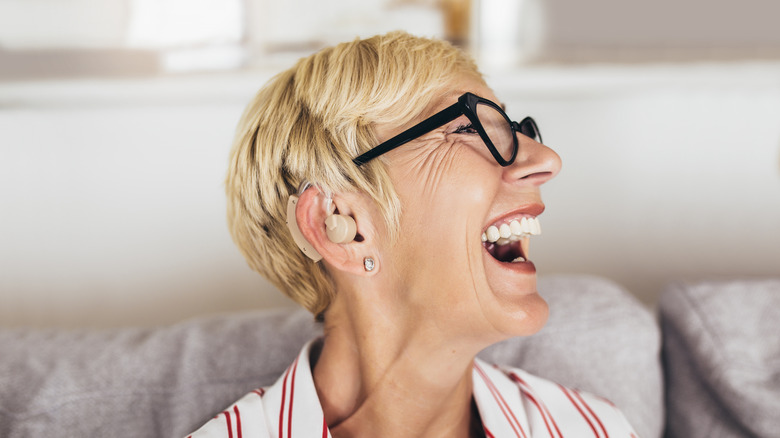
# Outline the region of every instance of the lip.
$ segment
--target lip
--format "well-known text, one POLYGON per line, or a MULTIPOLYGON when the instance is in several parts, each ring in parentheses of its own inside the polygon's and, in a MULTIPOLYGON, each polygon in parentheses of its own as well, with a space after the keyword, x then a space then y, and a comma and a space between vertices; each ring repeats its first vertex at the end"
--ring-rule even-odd
POLYGON ((532 203, 534 204, 529 204, 508 212, 506 212, 492 219, 484 226, 482 231, 485 232, 487 228, 496 223, 508 223, 513 220, 520 219, 523 217, 535 217, 540 215, 544 212, 545 208, 544 204, 538 203, 532 203))

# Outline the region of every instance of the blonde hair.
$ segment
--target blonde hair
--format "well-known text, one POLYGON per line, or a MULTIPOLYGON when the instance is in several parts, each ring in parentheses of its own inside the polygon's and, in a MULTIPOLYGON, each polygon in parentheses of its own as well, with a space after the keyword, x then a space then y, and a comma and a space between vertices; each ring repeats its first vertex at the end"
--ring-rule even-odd
POLYGON ((336 293, 323 265, 312 262, 298 249, 285 225, 287 200, 304 180, 335 193, 353 191, 364 192, 376 202, 393 239, 397 232, 401 208, 382 159, 377 159, 359 168, 351 162, 353 158, 378 144, 374 129, 376 125, 402 126, 417 117, 460 75, 469 74, 482 78, 469 55, 446 42, 416 37, 401 32, 387 34, 340 44, 299 60, 294 67, 277 75, 262 88, 247 107, 240 121, 231 151, 226 182, 228 224, 232 237, 251 267, 267 278, 284 293, 316 315, 321 316, 336 293))

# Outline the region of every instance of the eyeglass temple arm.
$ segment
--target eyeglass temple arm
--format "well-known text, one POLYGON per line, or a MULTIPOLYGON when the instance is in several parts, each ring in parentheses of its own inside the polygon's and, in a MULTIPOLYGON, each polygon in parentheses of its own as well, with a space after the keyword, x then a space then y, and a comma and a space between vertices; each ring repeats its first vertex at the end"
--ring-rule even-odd
POLYGON ((463 114, 462 104, 458 102, 426 119, 418 124, 406 130, 364 153, 353 159, 353 163, 359 167, 379 156, 392 150, 441 126, 453 120, 463 114))

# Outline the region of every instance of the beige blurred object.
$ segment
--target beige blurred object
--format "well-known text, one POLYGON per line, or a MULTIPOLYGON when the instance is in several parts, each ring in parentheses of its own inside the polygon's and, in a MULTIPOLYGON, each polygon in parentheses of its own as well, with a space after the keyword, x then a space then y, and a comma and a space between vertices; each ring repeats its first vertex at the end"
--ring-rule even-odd
POLYGON ((444 23, 445 38, 455 44, 462 46, 468 46, 469 40, 472 9, 472 0, 441 0, 440 5, 443 13, 444 23))
POLYGON ((387 7, 394 7, 412 5, 436 8, 440 10, 442 14, 444 31, 444 37, 449 41, 457 45, 464 47, 468 46, 470 42, 472 15, 472 0, 393 0, 387 3, 387 7))

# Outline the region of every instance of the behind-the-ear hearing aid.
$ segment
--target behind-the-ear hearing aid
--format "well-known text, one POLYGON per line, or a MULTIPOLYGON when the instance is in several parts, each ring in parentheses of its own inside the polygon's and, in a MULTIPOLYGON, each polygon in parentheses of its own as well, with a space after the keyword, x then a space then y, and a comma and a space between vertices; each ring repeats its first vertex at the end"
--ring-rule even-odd
POLYGON ((286 223, 296 244, 304 254, 317 263, 322 257, 303 236, 298 226, 296 216, 296 209, 301 190, 298 195, 291 195, 288 200, 287 209, 287 218, 286 223))
MULTIPOLYGON (((296 195, 291 195, 288 200, 287 209, 287 218, 286 223, 297 246, 310 258, 316 262, 322 259, 322 257, 303 236, 297 224, 296 213, 297 203, 301 194, 310 187, 310 183, 304 183, 298 191, 296 195)), ((325 223, 327 236, 332 242, 341 244, 354 240, 356 233, 356 224, 353 218, 349 216, 330 213, 326 219, 325 223)), ((327 208, 330 210, 332 200, 329 195, 327 208)))

